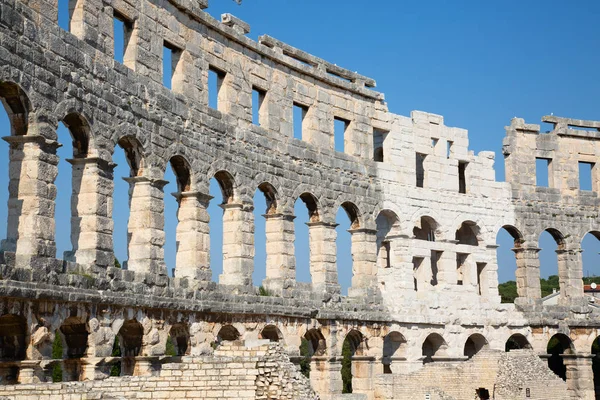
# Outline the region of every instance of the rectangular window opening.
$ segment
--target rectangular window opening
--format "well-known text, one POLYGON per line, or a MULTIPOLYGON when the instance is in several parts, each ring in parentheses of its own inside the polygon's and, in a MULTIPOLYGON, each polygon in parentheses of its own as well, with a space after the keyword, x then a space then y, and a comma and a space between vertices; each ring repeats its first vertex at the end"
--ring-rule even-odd
POLYGON ((594 191, 593 186, 592 179, 593 175, 592 173, 594 169, 594 163, 586 162, 578 162, 579 172, 579 189, 583 191, 594 191))
POLYGON ((209 107, 215 109, 219 109, 220 105, 219 99, 222 86, 226 75, 225 72, 211 66, 208 72, 208 99, 209 107))
POLYGON ((391 249, 390 242, 388 241, 383 241, 381 245, 381 256, 383 260, 383 267, 386 268, 390 268, 391 266, 391 249))
POLYGON ((305 117, 308 112, 308 107, 294 102, 293 107, 293 135, 295 139, 303 140, 304 122, 305 117))
POLYGON ((436 286, 438 283, 438 262, 441 255, 441 252, 437 251, 431 251, 431 281, 431 286, 436 286))
POLYGON ((264 111, 263 109, 263 105, 266 95, 266 91, 256 87, 253 87, 252 92, 252 120, 253 124, 258 125, 262 125, 261 121, 262 119, 261 115, 262 115, 264 111))
POLYGON ((452 148, 453 144, 453 141, 447 141, 447 144, 446 155, 448 159, 450 158, 453 150, 452 148))
POLYGON ((423 261, 423 258, 413 257, 413 275, 414 287, 414 291, 418 291, 418 283, 420 272, 420 267, 423 261))
POLYGON ((345 148, 345 138, 346 134, 350 121, 338 117, 334 117, 334 149, 340 152, 344 152, 345 148))
POLYGON ((477 263, 477 280, 478 294, 481 295, 483 294, 482 284, 483 280, 483 275, 485 270, 486 264, 484 263, 477 263))
POLYGON ((436 150, 435 149, 435 148, 437 145, 439 141, 439 139, 437 138, 431 138, 431 143, 432 149, 436 150))
POLYGON ((424 176, 425 172, 424 167, 424 163, 426 156, 425 154, 420 153, 416 153, 416 186, 419 187, 423 188, 424 186, 424 176))
POLYGON ((457 267, 457 285, 463 285, 464 279, 464 266, 466 258, 466 255, 458 253, 457 253, 456 257, 457 267))
POLYGON ((379 162, 384 162, 384 145, 387 135, 390 132, 374 128, 373 131, 373 146, 374 152, 373 157, 374 161, 379 162))
POLYGON ((178 65, 181 53, 181 49, 165 41, 163 47, 163 66, 162 70, 163 74, 163 83, 166 88, 173 89, 173 79, 176 74, 177 65, 178 65))
POLYGON ((114 59, 122 64, 130 66, 131 56, 127 53, 130 53, 129 44, 134 25, 125 17, 115 11, 113 18, 113 28, 114 50, 114 59))
POLYGON ((465 194, 467 193, 466 182, 466 168, 468 163, 464 162, 459 162, 458 166, 459 186, 459 193, 465 194))
POLYGON ((540 187, 549 187, 549 174, 551 159, 543 158, 536 158, 536 185, 540 187))

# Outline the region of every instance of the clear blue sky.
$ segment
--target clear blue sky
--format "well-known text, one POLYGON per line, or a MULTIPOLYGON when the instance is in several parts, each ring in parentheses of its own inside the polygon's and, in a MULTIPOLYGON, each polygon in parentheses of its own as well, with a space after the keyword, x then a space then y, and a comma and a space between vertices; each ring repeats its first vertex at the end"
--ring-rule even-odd
MULTIPOLYGON (((472 151, 493 150, 497 155, 497 174, 499 181, 504 179, 501 149, 504 128, 515 115, 537 123, 545 114, 600 120, 600 67, 600 2, 593 0, 572 2, 543 0, 490 2, 476 1, 381 1, 368 3, 353 0, 301 1, 245 0, 240 6, 231 0, 211 0, 207 11, 217 18, 224 12, 229 12, 251 24, 253 40, 265 33, 331 62, 376 79, 380 91, 384 92, 390 111, 408 116, 412 109, 444 114, 446 125, 469 129, 472 151)), ((71 156, 69 135, 63 128, 58 131, 64 147, 59 150, 61 161, 58 180, 57 231, 58 255, 69 248, 69 221, 70 165, 63 160, 71 156)), ((114 157, 117 162, 115 200, 117 205, 115 234, 116 254, 121 261, 125 260, 127 185, 119 178, 129 173, 120 149, 114 157)), ((169 170, 165 178, 171 182, 166 188, 166 261, 170 268, 174 267, 175 249, 176 201, 168 194, 176 191, 173 174, 169 170)), ((307 231, 305 225, 307 212, 302 204, 296 205, 297 250, 300 280, 309 281, 306 245, 307 231)), ((345 289, 351 280, 349 251, 348 219, 343 213, 338 213, 339 228, 340 282, 345 289)), ((255 283, 259 284, 264 275, 264 221, 261 216, 265 208, 264 197, 256 195, 257 243, 255 283)), ((514 258, 510 252, 511 240, 506 233, 499 234, 499 281, 514 279, 514 258)), ((220 272, 220 210, 212 200, 210 208, 213 269, 216 277, 220 272)), ((594 237, 584 239, 584 274, 600 274, 600 247, 594 237)), ((541 243, 542 277, 557 273, 553 240, 543 234, 541 243)), ((7 188, 7 162, 5 157, 0 165, 0 187, 7 188)), ((0 124, 8 135, 9 126, 4 113, 0 111, 0 124)), ((0 190, 0 204, 6 205, 7 189, 0 190)), ((6 221, 6 206, 0 206, 0 221, 6 221)), ((212 183, 211 194, 220 200, 218 188, 212 183)), ((3 142, 0 146, 0 154, 7 154, 8 146, 3 142)), ((64 27, 68 18, 63 11, 60 18, 64 27)), ((5 237, 5 222, 0 227, 0 236, 5 237)))

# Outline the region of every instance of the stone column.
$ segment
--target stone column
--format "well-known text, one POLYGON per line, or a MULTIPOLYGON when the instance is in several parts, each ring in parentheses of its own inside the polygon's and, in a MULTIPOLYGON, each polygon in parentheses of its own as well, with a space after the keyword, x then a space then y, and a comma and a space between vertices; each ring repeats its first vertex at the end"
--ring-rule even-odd
POLYGON ((128 225, 128 269, 136 272, 163 275, 167 274, 164 258, 164 252, 163 247, 165 242, 164 223, 164 198, 163 188, 169 182, 162 180, 155 180, 143 177, 122 178, 129 183, 130 213, 128 225))
POLYGON ((516 272, 517 290, 520 300, 519 301, 529 302, 541 298, 540 276, 539 265, 540 267, 538 252, 539 254, 540 249, 536 247, 519 247, 511 249, 515 253, 517 268, 516 272))
POLYGON ((30 268, 29 262, 33 256, 54 258, 56 254, 54 212, 55 208, 56 188, 54 184, 58 171, 58 158, 56 154, 57 142, 47 140, 41 136, 12 136, 2 138, 10 144, 9 155, 9 188, 7 238, 2 241, 2 250, 16 253, 17 264, 21 267, 30 268))
POLYGON ((65 259, 85 265, 96 266, 103 268, 114 265, 113 238, 112 199, 113 187, 112 172, 113 166, 107 162, 98 158, 77 158, 68 160, 72 165, 71 228, 71 240, 73 247, 73 251, 65 253, 65 259))
POLYGON ((294 242, 295 238, 294 231, 294 216, 281 214, 264 214, 266 221, 265 225, 266 235, 266 278, 263 284, 269 291, 280 292, 284 289, 292 286, 295 282, 295 259, 294 242))
POLYGON ((583 271, 581 255, 581 250, 578 246, 574 246, 569 244, 565 244, 563 249, 556 250, 557 255, 560 293, 559 300, 559 304, 568 304, 577 299, 581 302, 581 300, 584 296, 583 283, 583 271))
POLYGON ((242 204, 222 204, 223 214, 223 272, 219 278, 219 283, 226 285, 244 286, 248 287, 252 285, 253 264, 254 250, 254 234, 253 207, 242 204))
POLYGON ((373 370, 374 370, 375 357, 371 356, 352 356, 352 392, 358 394, 364 394, 368 400, 374 400, 374 390, 373 386, 374 376, 373 370))
POLYGON ((498 245, 486 245, 489 252, 491 253, 487 259, 487 263, 479 263, 477 264, 480 286, 480 292, 482 297, 491 302, 497 304, 501 302, 501 298, 498 289, 498 268, 496 252, 498 245), (479 268, 483 268, 482 272, 479 268))
MULTIPOLYGON (((438 267, 438 275, 437 273, 438 286, 441 288, 448 287, 452 287, 457 285, 458 276, 457 269, 457 253, 453 251, 445 250, 440 252, 440 253, 437 265, 438 267)), ((455 244, 458 242, 451 240, 450 243, 455 244)), ((464 276, 464 270, 463 273, 464 276)))
POLYGON ((595 392, 592 365, 592 359, 595 355, 587 354, 563 354, 562 357, 566 370, 566 379, 568 391, 571 399, 594 400, 595 398, 595 392))
POLYGON ((209 223, 209 216, 207 208, 212 196, 198 192, 181 192, 172 194, 178 200, 179 206, 177 213, 178 222, 176 234, 177 246, 175 276, 179 278, 186 278, 206 282, 212 281, 212 275, 210 267, 210 246, 209 223))
POLYGON ((336 253, 336 233, 335 229, 337 224, 333 223, 317 222, 310 222, 306 224, 309 226, 310 267, 313 290, 316 292, 324 292, 340 294, 340 287, 337 276, 336 253))
POLYGON ((376 230, 364 229, 350 229, 351 237, 351 248, 353 264, 352 286, 348 290, 349 297, 361 297, 373 295, 377 290, 376 278, 377 258, 376 230))
POLYGON ((323 356, 312 356, 311 361, 310 382, 315 391, 320 395, 321 399, 326 400, 331 399, 334 395, 342 393, 341 364, 341 360, 339 360, 335 357, 323 356))

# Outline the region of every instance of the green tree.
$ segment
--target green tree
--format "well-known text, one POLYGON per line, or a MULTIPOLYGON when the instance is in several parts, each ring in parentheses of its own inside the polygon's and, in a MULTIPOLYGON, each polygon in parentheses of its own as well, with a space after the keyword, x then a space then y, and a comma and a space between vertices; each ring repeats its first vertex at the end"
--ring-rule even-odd
POLYGON ((167 340, 166 345, 165 355, 170 356, 175 356, 177 355, 177 351, 173 342, 173 340, 171 336, 168 336, 167 340))
MULTIPOLYGON (((59 329, 58 331, 57 329, 54 340, 52 344, 52 359, 57 360, 63 360, 63 346, 62 335, 59 329)), ((55 363, 52 368, 52 382, 62 382, 62 378, 63 372, 61 363, 55 363)))
MULTIPOLYGON (((121 357, 121 351, 119 339, 119 338, 118 334, 115 338, 111 355, 114 357, 121 357)), ((110 376, 120 376, 121 374, 121 364, 122 363, 118 362, 117 363, 112 365, 110 372, 110 376)))
POLYGON ((301 360, 300 361, 300 370, 302 374, 308 378, 310 377, 310 357, 309 344, 308 340, 302 338, 300 349, 301 360))
POLYGON ((342 354, 342 366, 341 370, 343 386, 343 390, 342 393, 352 393, 352 349, 349 341, 347 337, 343 343, 342 354))
POLYGON ((118 259, 115 256, 114 263, 114 267, 120 269, 122 268, 120 263, 118 259))
POLYGON ((515 298, 518 297, 516 283, 515 281, 508 281, 498 285, 499 294, 500 294, 502 303, 514 303, 515 298))

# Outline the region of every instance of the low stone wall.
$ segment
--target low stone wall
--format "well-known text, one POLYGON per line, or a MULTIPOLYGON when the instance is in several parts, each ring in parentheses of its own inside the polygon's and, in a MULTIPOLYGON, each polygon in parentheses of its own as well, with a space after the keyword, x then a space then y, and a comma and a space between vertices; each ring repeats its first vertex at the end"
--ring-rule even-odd
POLYGON ((447 362, 436 362, 425 365, 418 371, 408 374, 391 374, 377 376, 375 399, 448 400, 472 400, 476 394, 476 389, 483 388, 488 390, 491 398, 498 400, 534 399, 539 400, 563 400, 570 397, 566 383, 549 370, 545 362, 531 350, 517 350, 506 353, 497 351, 484 350, 469 360, 458 364, 447 362), (525 395, 529 388, 529 396, 525 395))
POLYGON ((215 356, 207 357, 183 357, 182 362, 165 364, 155 376, 114 377, 98 381, 28 384, 0 386, 0 399, 26 399, 53 400, 92 399, 199 399, 235 399, 243 400, 265 399, 306 399, 315 400, 319 398, 311 388, 308 381, 290 361, 280 345, 275 343, 250 349, 244 346, 227 345, 217 350, 215 356))

